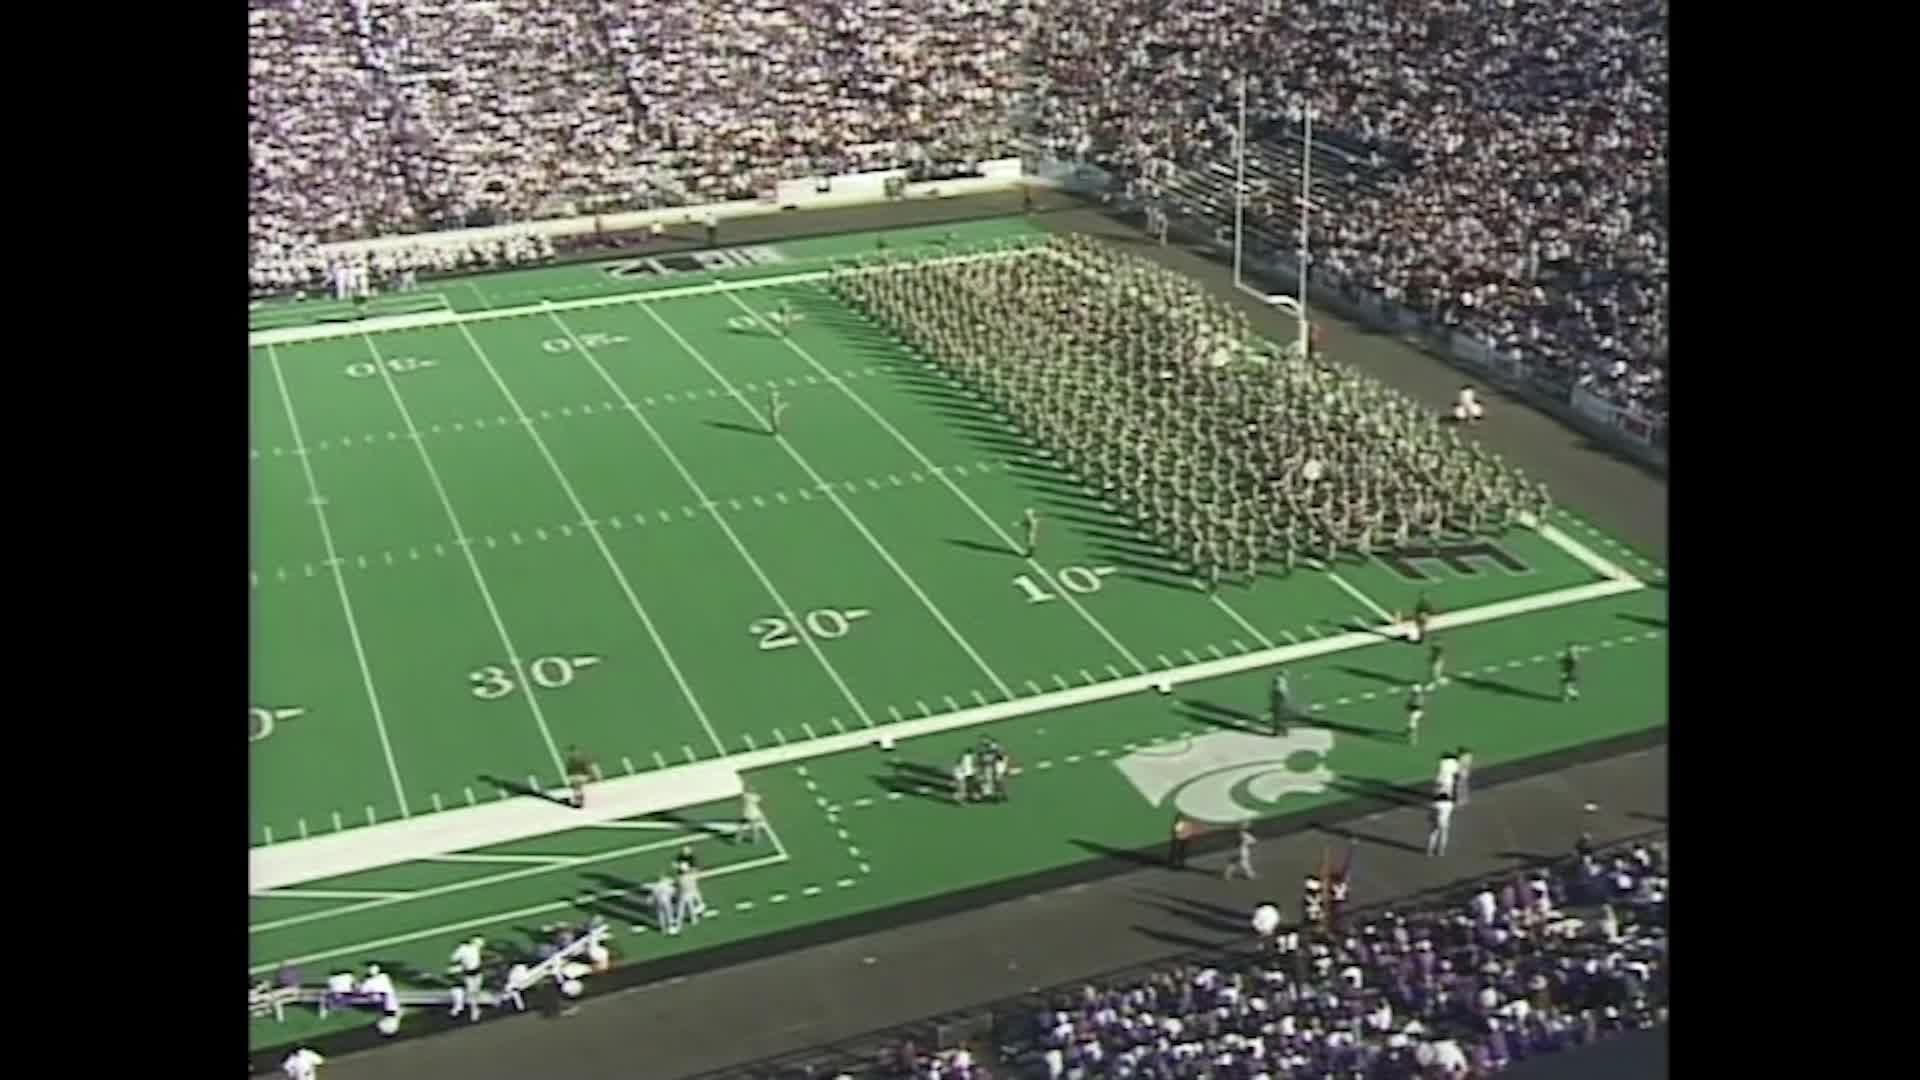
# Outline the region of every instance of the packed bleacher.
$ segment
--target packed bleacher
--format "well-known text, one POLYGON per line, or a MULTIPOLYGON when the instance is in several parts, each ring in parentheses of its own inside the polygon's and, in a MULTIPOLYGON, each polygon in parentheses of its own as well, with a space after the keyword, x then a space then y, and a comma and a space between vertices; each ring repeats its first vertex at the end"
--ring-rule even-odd
POLYGON ((1651 841, 1604 853, 1585 853, 1559 867, 1482 883, 1454 895, 1451 903, 1386 908, 1336 921, 1331 928, 1275 934, 1272 947, 1242 960, 1179 964, 1145 976, 1059 995, 1038 1010, 1026 1035, 1000 1050, 1022 1076, 1087 1077, 1391 1078, 1485 1076, 1527 1059, 1667 1022, 1667 852, 1663 841, 1651 841))
POLYGON ((1667 411, 1666 8, 1665 0, 1576 0, 1552 5, 1500 0, 1367 0, 1282 4, 1261 0, 1122 0, 1057 9, 1053 32, 1034 39, 1049 88, 1036 104, 1035 141, 1053 155, 1096 161, 1155 195, 1177 198, 1183 179, 1213 180, 1230 218, 1238 73, 1250 70, 1250 127, 1284 134, 1264 149, 1276 175, 1248 209, 1254 224, 1297 249, 1298 132, 1304 108, 1314 109, 1318 137, 1355 147, 1315 194, 1342 187, 1345 198, 1318 206, 1310 242, 1316 271, 1469 332, 1614 402, 1632 402, 1658 422, 1667 411))
MULTIPOLYGON (((1250 206, 1253 228, 1292 250, 1301 110, 1311 106, 1329 157, 1315 193, 1314 271, 1490 341, 1547 374, 1664 422, 1667 372, 1666 7, 1664 0, 1576 0, 1550 5, 1504 0, 1132 0, 1037 8, 1007 0, 835 0, 819 6, 780 0, 466 0, 250 0, 250 234, 255 292, 318 287, 327 271, 317 245, 347 238, 750 197, 779 180, 897 166, 935 175, 1028 148, 1103 165, 1154 196, 1229 216, 1237 76, 1248 70, 1259 168, 1271 173, 1250 206)), ((379 277, 551 259, 551 245, 517 240, 463 250, 395 249, 379 277)))
MULTIPOLYGON (((1023 29, 1005 0, 836 0, 826 5, 797 5, 779 0, 703 0, 692 5, 645 0, 249 0, 250 237, 255 292, 318 287, 327 277, 322 243, 363 237, 753 197, 783 179, 900 167, 929 178, 967 171, 981 160, 1018 154, 1007 105, 1019 77, 1023 29)), ((443 254, 423 246, 396 250, 376 277, 537 261, 553 252, 525 242, 443 254)))

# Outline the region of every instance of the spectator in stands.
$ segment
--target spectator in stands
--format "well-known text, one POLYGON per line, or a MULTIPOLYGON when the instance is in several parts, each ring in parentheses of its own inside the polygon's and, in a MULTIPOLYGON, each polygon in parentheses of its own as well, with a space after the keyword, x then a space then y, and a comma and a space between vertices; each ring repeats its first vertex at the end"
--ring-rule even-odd
POLYGON ((1605 857, 1633 880, 1609 877, 1610 899, 1594 921, 1562 909, 1560 898, 1579 870, 1570 866, 1525 885, 1541 902, 1501 902, 1489 882, 1473 886, 1454 904, 1362 914, 1348 931, 1276 935, 1286 946, 1221 966, 1182 964, 1116 986, 1085 986, 1078 994, 1058 997, 1037 1015, 1030 1034, 1004 1051, 1049 1076, 1187 1075, 1203 1063, 1217 1076, 1292 1075, 1296 1077, 1462 1075, 1470 1068, 1483 1075, 1518 1060, 1593 1041, 1611 1032, 1665 1023, 1665 914, 1651 899, 1623 914, 1621 896, 1664 894, 1664 844, 1605 857))

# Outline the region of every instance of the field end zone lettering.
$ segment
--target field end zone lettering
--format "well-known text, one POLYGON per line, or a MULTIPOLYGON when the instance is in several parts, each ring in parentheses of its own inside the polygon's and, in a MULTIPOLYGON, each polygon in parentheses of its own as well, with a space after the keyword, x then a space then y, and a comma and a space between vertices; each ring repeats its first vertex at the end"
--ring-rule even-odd
POLYGON ((1477 541, 1452 544, 1428 545, 1411 545, 1380 554, 1378 558, 1398 575, 1410 581, 1426 582, 1434 579, 1417 565, 1421 562, 1440 562, 1459 576, 1468 577, 1479 576, 1480 570, 1473 562, 1481 559, 1493 563, 1511 574, 1527 574, 1532 569, 1504 548, 1490 541, 1477 541))
POLYGON ((747 246, 630 259, 604 264, 601 269, 609 276, 618 279, 665 277, 683 273, 692 273, 786 263, 786 256, 770 246, 747 246))

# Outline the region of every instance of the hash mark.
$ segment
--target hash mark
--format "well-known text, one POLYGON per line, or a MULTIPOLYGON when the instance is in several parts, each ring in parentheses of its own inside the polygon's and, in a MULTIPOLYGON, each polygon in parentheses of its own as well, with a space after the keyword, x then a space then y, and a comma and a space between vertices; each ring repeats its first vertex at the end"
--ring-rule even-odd
MULTIPOLYGON (((1070 684, 1059 674, 1055 673, 1051 677, 1060 690, 1065 690, 1070 689, 1070 684)), ((1084 676, 1084 669, 1082 673, 1084 676)))
POLYGON ((1107 670, 1112 678, 1117 679, 1124 677, 1122 674, 1114 665, 1110 664, 1105 665, 1105 670, 1107 670))
POLYGON ((1247 646, 1243 642, 1238 639, 1231 639, 1230 643, 1238 653, 1244 654, 1249 651, 1247 646))
POLYGON ((1225 659, 1225 654, 1216 646, 1210 644, 1205 647, 1216 659, 1225 659))

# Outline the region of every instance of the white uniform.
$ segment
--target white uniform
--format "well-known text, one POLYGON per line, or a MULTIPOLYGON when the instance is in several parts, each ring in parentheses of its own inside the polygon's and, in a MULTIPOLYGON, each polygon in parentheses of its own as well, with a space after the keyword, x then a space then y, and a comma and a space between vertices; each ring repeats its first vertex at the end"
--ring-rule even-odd
POLYGON ((755 842, 766 829, 766 820, 761 805, 762 797, 758 792, 748 791, 743 794, 742 827, 739 835, 741 842, 750 843, 755 842))
POLYGON ((458 1015, 464 1007, 473 1022, 479 1019, 480 1009, 478 998, 482 983, 482 939, 474 938, 457 947, 452 953, 451 962, 461 975, 462 983, 455 991, 451 1005, 450 1015, 458 1015))
POLYGON ((674 887, 672 881, 664 875, 649 887, 655 911, 657 928, 670 935, 677 935, 681 928, 678 910, 674 901, 674 887))
POLYGON ((689 868, 680 872, 675 882, 677 903, 676 920, 680 922, 697 924, 706 910, 706 905, 698 884, 697 871, 689 868))
POLYGON ((1461 422, 1476 422, 1482 418, 1484 410, 1471 387, 1463 387, 1459 393, 1454 411, 1455 419, 1461 422))
POLYGON ((1435 797, 1432 805, 1429 835, 1426 848, 1427 855, 1440 856, 1445 854, 1450 838, 1450 828, 1451 818, 1454 808, 1453 802, 1448 794, 1443 793, 1435 797))
POLYGON ((282 1066, 285 1076, 290 1080, 316 1080, 318 1066, 324 1063, 324 1058, 313 1050, 303 1047, 296 1050, 285 1059, 282 1066))

